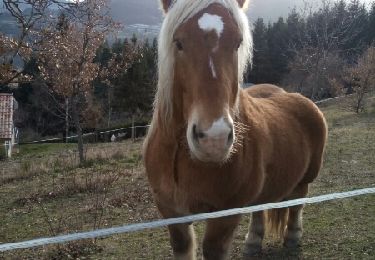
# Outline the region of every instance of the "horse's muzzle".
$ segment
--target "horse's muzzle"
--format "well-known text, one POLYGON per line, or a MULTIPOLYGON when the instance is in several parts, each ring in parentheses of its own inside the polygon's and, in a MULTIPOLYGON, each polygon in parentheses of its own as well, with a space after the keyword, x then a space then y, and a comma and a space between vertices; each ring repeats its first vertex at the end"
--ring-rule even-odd
POLYGON ((228 157, 230 153, 233 146, 234 140, 234 133, 233 124, 227 120, 221 119, 212 124, 212 125, 209 129, 201 130, 197 124, 193 124, 188 135, 191 140, 189 144, 190 149, 193 155, 197 159, 201 161, 208 162, 212 162, 219 163, 225 161, 228 157))

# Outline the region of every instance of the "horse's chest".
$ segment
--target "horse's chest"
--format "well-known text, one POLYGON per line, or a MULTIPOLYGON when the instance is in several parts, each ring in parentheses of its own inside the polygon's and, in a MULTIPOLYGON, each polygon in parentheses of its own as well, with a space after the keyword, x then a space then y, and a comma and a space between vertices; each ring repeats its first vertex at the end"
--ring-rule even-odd
POLYGON ((240 165, 235 158, 230 162, 220 166, 216 165, 203 164, 192 160, 185 155, 181 154, 176 162, 174 175, 175 177, 175 183, 176 203, 185 206, 191 213, 209 211, 223 209, 231 207, 239 207, 245 205, 252 194, 247 194, 249 190, 249 175, 247 172, 250 166, 240 165))
POLYGON ((164 207, 173 208, 178 214, 185 214, 211 211, 243 206, 249 203, 249 199, 254 198, 259 191, 261 180, 261 175, 257 175, 251 176, 254 166, 251 162, 251 158, 244 160, 239 157, 232 158, 231 161, 222 165, 212 165, 199 162, 192 160, 190 154, 186 150, 173 147, 167 147, 155 144, 151 144, 146 157, 146 169, 149 181, 152 187, 157 202, 164 207), (160 147, 165 147, 161 153, 160 147))

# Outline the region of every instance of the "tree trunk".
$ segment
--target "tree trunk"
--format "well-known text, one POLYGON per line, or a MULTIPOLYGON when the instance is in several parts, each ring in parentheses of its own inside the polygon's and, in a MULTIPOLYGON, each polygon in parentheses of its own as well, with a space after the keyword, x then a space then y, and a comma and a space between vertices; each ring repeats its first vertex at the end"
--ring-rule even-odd
POLYGON ((110 128, 111 122, 112 106, 112 89, 109 85, 108 89, 107 104, 108 115, 107 122, 107 128, 110 128))
POLYGON ((365 78, 363 83, 361 83, 361 84, 357 90, 357 96, 356 113, 358 114, 364 110, 364 105, 365 100, 364 98, 367 92, 370 87, 369 86, 369 79, 370 75, 367 75, 365 78))
POLYGON ((135 142, 136 135, 135 122, 134 115, 132 115, 132 141, 135 142))
POLYGON ((364 90, 360 88, 358 89, 357 90, 357 97, 355 110, 358 115, 361 111, 362 105, 364 104, 362 104, 364 96, 364 90))
POLYGON ((83 164, 85 160, 84 154, 84 150, 83 137, 81 125, 79 116, 79 111, 78 106, 79 106, 78 102, 78 97, 74 97, 73 99, 72 106, 72 115, 75 127, 77 132, 78 148, 78 149, 80 164, 83 164))
POLYGON ((69 100, 70 99, 66 98, 65 103, 65 142, 68 143, 69 129, 69 100))

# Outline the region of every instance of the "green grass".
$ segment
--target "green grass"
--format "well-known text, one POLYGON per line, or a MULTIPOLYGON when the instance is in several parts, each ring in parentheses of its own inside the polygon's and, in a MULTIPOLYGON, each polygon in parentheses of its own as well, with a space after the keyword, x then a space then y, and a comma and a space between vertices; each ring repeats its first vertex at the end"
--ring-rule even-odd
MULTIPOLYGON (((141 159, 141 142, 128 142, 90 145, 87 151, 88 163, 79 168, 74 144, 50 144, 21 146, 21 151, 13 160, 0 162, 0 206, 0 243, 19 241, 56 234, 73 232, 153 220, 159 218, 145 177, 141 159)), ((263 254, 257 259, 373 259, 375 255, 375 211, 374 202, 375 196, 372 195, 306 206, 304 213, 304 236, 300 250, 287 250, 282 247, 280 241, 268 238, 265 242, 263 254)), ((310 196, 374 186, 375 180, 375 96, 368 99, 367 109, 365 113, 357 115, 349 109, 350 100, 337 100, 322 108, 329 124, 329 138, 325 156, 324 166, 318 179, 311 185, 310 196)), ((26 250, 18 250, 0 254, 0 259, 166 259, 172 258, 167 230, 163 228, 154 230, 119 235, 101 239, 76 242, 64 245, 56 245, 26 250)), ((234 239, 231 259, 241 259, 243 244, 250 216, 244 216, 234 239)), ((198 238, 201 242, 204 229, 204 223, 195 223, 198 238)))
POLYGON ((19 157, 40 157, 59 152, 69 149, 75 149, 77 148, 77 144, 67 143, 68 144, 54 143, 46 143, 42 144, 25 144, 21 145, 18 147, 19 153, 14 156, 19 157))

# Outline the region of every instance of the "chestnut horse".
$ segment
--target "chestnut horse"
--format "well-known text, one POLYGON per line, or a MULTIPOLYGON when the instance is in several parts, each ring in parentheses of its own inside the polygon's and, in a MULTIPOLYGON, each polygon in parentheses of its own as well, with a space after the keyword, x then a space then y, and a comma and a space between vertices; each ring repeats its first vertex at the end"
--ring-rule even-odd
MULTIPOLYGON (((308 186, 317 176, 320 170, 327 133, 326 121, 319 109, 309 100, 298 94, 287 93, 274 85, 259 85, 246 90, 240 88, 243 73, 251 58, 252 42, 248 21, 244 10, 248 1, 242 0, 162 0, 162 6, 166 14, 160 34, 158 51, 159 79, 152 122, 144 146, 144 156, 146 171, 158 209, 164 218, 178 217, 192 214, 305 197, 308 191, 308 186)), ((273 224, 271 230, 283 236, 285 247, 296 247, 302 236, 302 205, 285 209, 254 213, 246 239, 245 254, 251 255, 260 251, 267 223, 273 224)), ((203 259, 223 259, 227 257, 233 234, 240 220, 240 215, 217 219, 207 220, 203 244, 203 259)), ((175 259, 195 259, 196 249, 193 227, 190 223, 169 226, 170 239, 175 259)))

